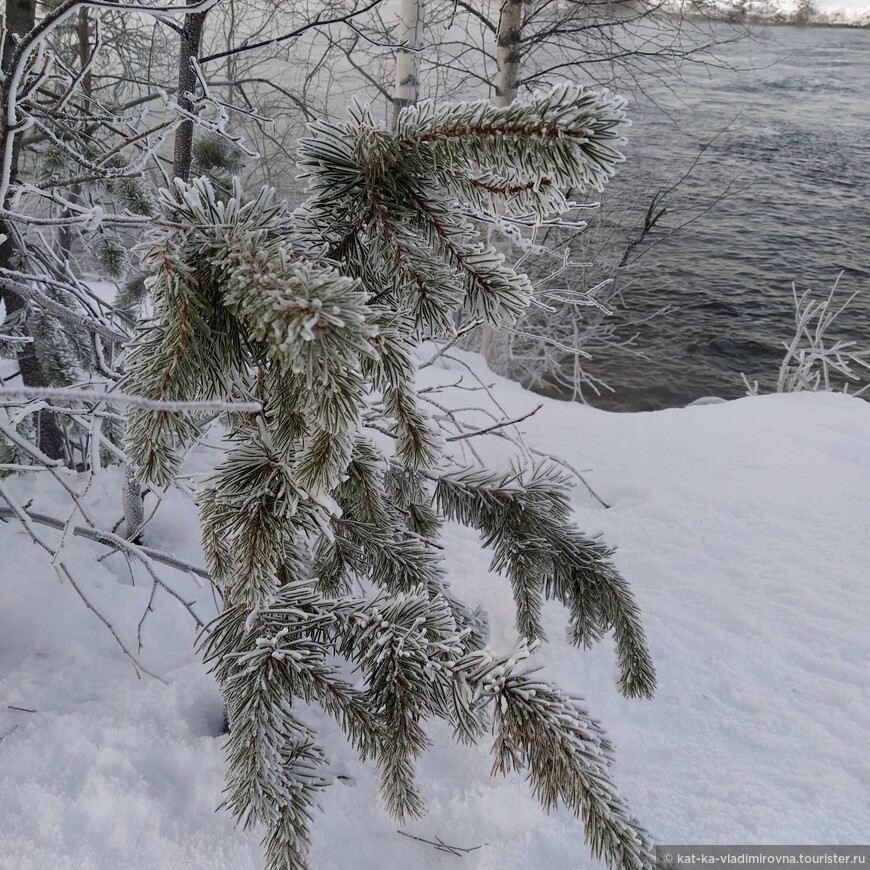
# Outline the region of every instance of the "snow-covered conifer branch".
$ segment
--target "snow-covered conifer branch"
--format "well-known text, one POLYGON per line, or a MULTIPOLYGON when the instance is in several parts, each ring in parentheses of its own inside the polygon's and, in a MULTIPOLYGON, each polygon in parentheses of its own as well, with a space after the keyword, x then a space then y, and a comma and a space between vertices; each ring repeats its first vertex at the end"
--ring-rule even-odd
MULTIPOLYGON (((478 320, 496 323, 515 318, 529 301, 531 283, 482 240, 472 217, 502 199, 519 215, 549 216, 563 208, 562 184, 593 188, 603 183, 617 160, 621 102, 566 86, 504 110, 481 104, 404 111, 395 134, 375 125, 359 105, 345 125, 316 124, 299 152, 310 186, 308 200, 292 216, 265 191, 251 198, 200 179, 161 195, 177 227, 155 227, 143 259, 153 310, 130 343, 121 395, 142 397, 129 413, 125 445, 139 478, 166 485, 177 475, 181 451, 200 434, 195 411, 212 402, 224 415, 231 447, 199 489, 203 547, 209 572, 224 594, 225 608, 202 645, 224 691, 229 721, 227 805, 243 825, 263 824, 268 867, 304 867, 312 802, 329 781, 328 760, 292 702, 317 703, 340 724, 361 756, 379 765, 385 806, 400 819, 424 810, 413 767, 426 746, 425 721, 444 718, 461 741, 480 740, 492 723, 496 704, 509 717, 523 696, 514 667, 486 652, 487 618, 451 595, 442 563, 440 529, 448 518, 480 530, 513 587, 520 631, 529 639, 541 637, 539 610, 545 597, 557 598, 569 609, 574 641, 585 644, 613 629, 625 694, 650 694, 655 681, 635 605, 604 547, 581 536, 571 523, 565 475, 549 465, 495 477, 483 468, 446 475, 437 469, 446 440, 419 401, 414 350, 424 336, 455 337, 454 314, 464 305, 478 320), (387 452, 360 436, 364 422, 391 435, 387 452), (353 688, 340 675, 357 668, 361 679, 353 688)), ((588 772, 566 762, 544 769, 538 746, 508 720, 500 721, 496 744, 525 766, 545 807, 559 800, 584 815, 589 841, 611 862, 620 832, 641 830, 616 802, 617 833, 602 832, 595 794, 613 791, 605 766, 588 772)), ((521 715, 540 718, 550 741, 558 719, 575 745, 592 738, 585 712, 542 690, 548 701, 521 715)), ((446 410, 457 443, 464 449, 473 433, 446 410)), ((502 419, 477 432, 503 434, 502 419)))
POLYGON ((517 629, 532 641, 543 637, 539 613, 544 597, 556 599, 569 609, 572 639, 577 645, 587 645, 612 628, 619 656, 621 690, 627 696, 651 696, 655 687, 655 674, 638 617, 638 609, 627 585, 613 568, 610 548, 584 537, 570 522, 565 473, 548 464, 541 464, 527 475, 520 470, 500 475, 480 469, 439 476, 435 492, 437 505, 449 518, 479 529, 485 546, 493 550, 492 570, 506 573, 511 582, 517 609, 517 629))
POLYGON ((621 141, 620 124, 624 122, 621 98, 566 85, 501 110, 486 102, 440 106, 427 102, 401 110, 394 134, 375 124, 366 108, 356 105, 349 121, 341 126, 323 123, 311 125, 312 136, 300 143, 300 164, 309 180, 310 197, 299 212, 301 236, 343 262, 379 300, 394 302, 403 294, 417 328, 428 327, 429 335, 443 333, 450 313, 462 300, 473 315, 495 325, 518 317, 533 292, 527 278, 508 267, 499 253, 479 241, 467 214, 480 213, 492 197, 504 199, 520 214, 533 208, 540 218, 566 210, 567 203, 558 191, 568 185, 584 190, 602 186, 622 158, 617 148, 621 141), (388 269, 372 269, 372 262, 383 262, 388 269))
POLYGON ((499 196, 512 197, 522 192, 545 194, 551 187, 601 190, 623 157, 619 150, 628 124, 624 111, 625 99, 604 91, 587 90, 578 85, 564 84, 504 107, 497 107, 488 101, 442 105, 427 100, 401 113, 397 127, 397 137, 412 143, 437 164, 446 160, 455 165, 457 158, 465 164, 479 167, 490 174, 476 181, 499 196))
POLYGON ((649 836, 632 816, 610 780, 608 770, 612 762, 612 750, 597 722, 591 719, 577 701, 552 686, 525 675, 512 675, 507 678, 496 694, 495 717, 494 772, 505 774, 513 771, 526 772, 532 789, 544 807, 550 810, 562 803, 585 822, 588 839, 594 858, 603 858, 609 867, 624 870, 645 870, 653 865, 654 849, 649 836))

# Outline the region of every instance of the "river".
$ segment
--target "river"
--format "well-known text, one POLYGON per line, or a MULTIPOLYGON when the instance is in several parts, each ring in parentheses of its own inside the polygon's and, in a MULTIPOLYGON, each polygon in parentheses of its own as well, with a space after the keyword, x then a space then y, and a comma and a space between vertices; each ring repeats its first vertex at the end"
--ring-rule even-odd
POLYGON ((624 289, 629 319, 642 319, 668 303, 674 310, 641 326, 636 344, 644 358, 617 351, 600 354, 588 367, 615 390, 591 403, 614 410, 645 410, 682 405, 707 394, 731 399, 745 393, 740 374, 759 381, 763 392, 773 388, 784 347, 794 331, 792 283, 826 294, 841 271, 841 294, 861 293, 842 317, 835 336, 870 344, 870 29, 760 27, 753 38, 719 47, 716 67, 685 66, 680 83, 643 82, 646 95, 632 99, 627 160, 614 180, 615 190, 639 200, 684 174, 703 144, 717 136, 678 193, 676 211, 666 219, 681 222, 679 200, 695 206, 694 216, 722 190, 729 194, 679 233, 657 242, 632 270, 624 289))

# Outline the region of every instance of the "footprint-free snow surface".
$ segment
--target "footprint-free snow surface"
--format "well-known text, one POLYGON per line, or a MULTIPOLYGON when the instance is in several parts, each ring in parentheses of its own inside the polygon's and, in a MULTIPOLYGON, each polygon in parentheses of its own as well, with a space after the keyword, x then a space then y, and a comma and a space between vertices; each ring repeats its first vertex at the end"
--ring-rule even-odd
MULTIPOLYGON (((615 777, 635 813, 661 843, 866 843, 870 824, 870 403, 836 394, 773 395, 650 413, 614 414, 536 397, 489 375, 472 355, 461 355, 421 372, 421 381, 451 383, 471 367, 495 387, 496 398, 511 417, 544 406, 519 426, 529 446, 561 457, 581 471, 609 509, 576 488, 578 526, 618 548, 614 559, 638 597, 660 684, 654 701, 625 700, 617 693, 614 651, 610 639, 585 652, 564 641, 565 614, 554 604, 544 612, 549 642, 533 657, 548 677, 583 697, 616 746, 615 777)), ((159 589, 142 630, 141 663, 166 682, 136 672, 107 630, 16 523, 0 524, 0 868, 4 870, 200 870, 262 870, 258 833, 237 831, 219 805, 223 783, 222 710, 219 693, 193 652, 194 626, 185 611, 159 589)), ((476 849, 458 858, 400 834, 378 803, 376 771, 359 763, 329 720, 316 722, 340 780, 324 792, 314 822, 311 867, 318 870, 594 868, 580 822, 566 812, 543 813, 520 776, 491 780, 488 747, 452 746, 447 728, 431 727, 432 749, 418 766, 429 813, 404 830, 420 838, 476 849)), ((77 538, 67 548, 67 563, 80 588, 133 652, 151 587, 146 574, 117 554, 77 538)), ((490 610, 493 646, 507 652, 516 642, 508 581, 491 574, 474 532, 448 526, 444 541, 454 592, 490 610)), ((195 508, 176 491, 166 498, 147 530, 148 545, 200 564, 195 508)), ((3 482, 33 509, 65 519, 71 507, 53 481, 40 472, 3 482)), ((95 479, 85 498, 105 528, 119 517, 120 477, 112 468, 95 479)), ((166 567, 160 570, 206 620, 215 613, 211 594, 166 567)), ((478 448, 506 463, 510 443, 492 437, 478 448)), ((438 403, 469 404, 469 392, 447 392, 438 403)))

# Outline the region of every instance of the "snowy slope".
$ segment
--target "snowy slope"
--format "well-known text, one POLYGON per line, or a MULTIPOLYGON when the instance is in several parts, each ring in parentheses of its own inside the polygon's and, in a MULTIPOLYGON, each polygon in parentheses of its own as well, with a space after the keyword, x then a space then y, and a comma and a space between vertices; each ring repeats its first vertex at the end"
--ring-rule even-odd
MULTIPOLYGON (((870 596, 868 527, 870 488, 870 404, 840 395, 802 394, 760 397, 675 410, 619 415, 552 401, 521 425, 531 445, 560 455, 580 469, 610 508, 605 510, 578 488, 577 516, 580 527, 619 547, 616 560, 639 599, 660 681, 654 701, 628 701, 617 695, 611 642, 584 653, 563 643, 564 616, 555 605, 545 613, 550 644, 537 656, 549 675, 584 697, 617 745, 617 778, 633 808, 660 842, 787 843, 864 843, 870 828, 870 596)), ((0 525, 0 820, 0 869, 72 868, 76 870, 261 870, 257 835, 234 831, 227 815, 216 812, 222 778, 221 703, 214 685, 195 661, 190 620, 159 594, 143 636, 142 662, 169 684, 136 674, 108 633, 15 525, 0 525)), ((566 813, 542 814, 520 777, 491 781, 486 750, 451 746, 445 729, 432 729, 433 748, 419 769, 429 814, 406 829, 419 836, 478 849, 458 859, 400 835, 378 805, 376 774, 358 763, 331 723, 321 730, 338 772, 352 778, 327 790, 314 823, 314 870, 463 867, 478 870, 593 868, 579 822, 566 813)), ((121 556, 95 561, 106 550, 77 541, 69 564, 85 592, 135 651, 136 628, 150 589, 139 573, 135 587, 121 556)), ((445 536, 455 591, 491 611, 494 646, 506 651, 515 643, 507 581, 491 575, 473 533, 453 527, 445 536)), ((196 560, 196 528, 190 506, 176 493, 149 525, 149 544, 196 560)), ((111 471, 86 496, 108 528, 117 518, 118 477, 111 471)), ((66 508, 41 476, 11 484, 38 509, 62 515, 66 508)), ((523 414, 542 400, 487 374, 508 414, 523 414)), ((190 580, 175 578, 203 617, 214 611, 210 598, 190 580)), ((454 363, 424 371, 427 381, 453 382, 463 370, 454 363)), ((489 454, 507 457, 506 443, 492 439, 489 454)), ((463 358, 482 372, 479 359, 463 358)))

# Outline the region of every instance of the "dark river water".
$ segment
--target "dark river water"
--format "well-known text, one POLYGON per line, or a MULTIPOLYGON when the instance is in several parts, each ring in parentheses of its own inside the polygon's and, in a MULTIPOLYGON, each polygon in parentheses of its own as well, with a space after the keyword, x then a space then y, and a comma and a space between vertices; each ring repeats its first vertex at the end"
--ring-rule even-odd
POLYGON ((623 284, 628 318, 641 319, 668 303, 674 310, 639 327, 637 346, 646 359, 617 351, 601 354, 587 367, 616 390, 591 403, 616 410, 641 410, 682 405, 706 394, 732 398, 746 393, 739 373, 759 381, 763 392, 774 387, 783 347, 793 333, 792 282, 826 294, 841 271, 840 293, 862 292, 842 318, 835 336, 870 343, 870 30, 759 27, 752 39, 718 49, 721 68, 685 67, 682 84, 671 89, 651 81, 644 85, 648 97, 635 96, 631 101, 628 158, 614 182, 615 197, 630 197, 639 202, 684 174, 703 144, 719 134, 675 196, 671 225, 681 222, 683 215, 701 215, 689 226, 667 239, 662 232, 649 238, 657 242, 633 268, 623 284), (727 189, 728 195, 703 215, 706 204, 727 189))

